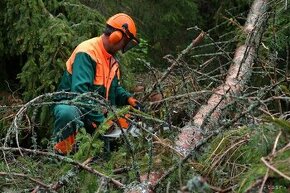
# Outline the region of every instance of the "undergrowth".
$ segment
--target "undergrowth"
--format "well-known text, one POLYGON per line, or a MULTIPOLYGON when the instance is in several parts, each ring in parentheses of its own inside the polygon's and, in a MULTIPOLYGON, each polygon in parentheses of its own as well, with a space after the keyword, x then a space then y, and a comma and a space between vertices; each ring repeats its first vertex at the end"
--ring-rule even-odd
MULTIPOLYGON (((261 160, 262 157, 266 157, 270 155, 279 132, 282 133, 278 140, 276 150, 278 153, 274 155, 271 164, 280 171, 286 175, 290 176, 289 159, 290 149, 279 152, 289 141, 290 134, 290 130, 287 126, 273 122, 248 126, 233 129, 219 135, 210 141, 202 151, 196 152, 197 159, 193 159, 182 165, 160 184, 156 190, 158 192, 174 192, 181 190, 185 187, 192 192, 212 192, 211 187, 218 187, 222 189, 231 188, 232 192, 257 192, 260 187, 259 183, 264 177, 268 168, 261 160)), ((76 140, 79 142, 79 150, 74 154, 69 155, 68 157, 81 163, 93 156, 89 166, 106 175, 120 181, 125 184, 131 184, 138 181, 138 176, 137 169, 142 179, 146 178, 147 173, 158 170, 162 176, 173 165, 179 162, 181 158, 170 148, 171 142, 169 139, 171 135, 166 131, 159 135, 160 141, 153 140, 148 133, 142 133, 142 137, 136 138, 128 136, 127 142, 124 138, 111 141, 112 148, 110 152, 104 150, 104 142, 100 133, 92 135, 87 134, 84 129, 81 129, 76 140), (135 160, 132 159, 132 154, 128 147, 128 142, 131 145, 135 160), (162 138, 162 136, 167 136, 167 138, 162 138), (115 172, 118 170, 123 172, 115 172)), ((95 192, 100 189, 103 192, 123 192, 123 190, 109 184, 105 179, 83 170, 65 161, 61 161, 54 158, 31 154, 22 156, 18 154, 13 154, 8 151, 5 155, 5 162, 0 162, 0 170, 9 173, 22 173, 49 185, 59 182, 62 184, 57 192, 95 192)), ((19 177, 8 174, 5 178, 1 177, 0 183, 1 191, 12 191, 31 192, 37 185, 26 177, 19 177)), ((269 177, 264 186, 265 192, 271 190, 276 193, 287 191, 290 183, 278 174, 270 170, 269 177)), ((4 160, 3 153, 1 159, 4 160)))

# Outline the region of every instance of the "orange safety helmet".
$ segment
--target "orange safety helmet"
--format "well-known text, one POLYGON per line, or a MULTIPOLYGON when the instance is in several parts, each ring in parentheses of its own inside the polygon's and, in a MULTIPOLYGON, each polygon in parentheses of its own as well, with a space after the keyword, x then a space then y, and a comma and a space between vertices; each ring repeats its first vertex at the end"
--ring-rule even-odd
POLYGON ((136 38, 137 32, 137 30, 134 22, 132 18, 126 14, 122 13, 119 13, 111 17, 107 20, 106 24, 114 28, 116 30, 110 34, 109 38, 110 42, 115 44, 119 42, 122 38, 124 33, 130 40, 123 48, 122 51, 123 53, 139 44, 139 40, 136 38))

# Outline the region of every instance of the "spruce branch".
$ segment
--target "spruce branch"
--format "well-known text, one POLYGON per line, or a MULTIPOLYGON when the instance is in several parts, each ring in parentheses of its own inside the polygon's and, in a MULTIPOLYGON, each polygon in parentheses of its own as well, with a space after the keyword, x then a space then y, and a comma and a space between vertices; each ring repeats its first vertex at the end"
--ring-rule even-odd
POLYGON ((41 181, 30 176, 26 174, 13 172, 0 172, 0 176, 8 176, 6 177, 12 176, 24 178, 28 179, 33 182, 46 189, 51 190, 51 189, 50 185, 48 185, 41 181))
MULTIPOLYGON (((65 185, 65 183, 64 179, 68 179, 71 178, 77 174, 79 170, 79 167, 74 167, 73 169, 69 170, 66 174, 61 177, 60 178, 57 182, 53 183, 52 182, 51 189, 56 191, 60 189, 61 187, 65 185)), ((92 162, 93 158, 94 157, 90 157, 81 164, 86 166, 92 162)))
POLYGON ((4 151, 13 152, 19 152, 19 151, 28 153, 34 155, 36 154, 39 155, 50 157, 54 158, 63 162, 71 164, 80 168, 81 169, 86 171, 97 176, 104 178, 115 185, 119 188, 123 188, 124 186, 124 184, 123 184, 117 180, 108 176, 107 175, 100 172, 93 168, 86 165, 86 161, 83 165, 83 163, 80 163, 68 157, 63 156, 50 152, 46 152, 38 150, 33 150, 25 148, 17 147, 19 148, 7 147, 0 147, 0 150, 4 151))

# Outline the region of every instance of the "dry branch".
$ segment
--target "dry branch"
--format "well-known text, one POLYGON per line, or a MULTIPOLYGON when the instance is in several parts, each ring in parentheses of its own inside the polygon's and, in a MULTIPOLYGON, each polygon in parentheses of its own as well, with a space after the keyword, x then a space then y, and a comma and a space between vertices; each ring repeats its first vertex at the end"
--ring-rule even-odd
POLYGON ((143 102, 151 95, 153 91, 155 91, 162 81, 164 81, 175 67, 179 64, 180 61, 183 57, 186 54, 194 47, 202 42, 206 34, 206 33, 202 31, 198 36, 198 37, 194 39, 191 43, 192 44, 189 44, 187 48, 186 48, 179 54, 177 58, 162 76, 162 77, 153 84, 152 88, 150 88, 146 95, 143 97, 141 101, 143 102))
MULTIPOLYGON (((265 176, 264 176, 262 184, 260 188, 259 193, 262 193, 263 191, 264 186, 267 180, 269 175, 269 170, 271 169, 267 168, 267 170, 265 176)), ((277 145, 278 143, 278 141, 282 133, 281 131, 280 131, 277 136, 273 147, 271 155, 275 154, 277 145)), ((269 160, 272 161, 272 160, 273 159, 269 160)))
POLYGON ((290 176, 288 176, 280 171, 276 168, 266 161, 264 157, 262 157, 261 160, 267 167, 281 176, 289 181, 290 181, 290 176))

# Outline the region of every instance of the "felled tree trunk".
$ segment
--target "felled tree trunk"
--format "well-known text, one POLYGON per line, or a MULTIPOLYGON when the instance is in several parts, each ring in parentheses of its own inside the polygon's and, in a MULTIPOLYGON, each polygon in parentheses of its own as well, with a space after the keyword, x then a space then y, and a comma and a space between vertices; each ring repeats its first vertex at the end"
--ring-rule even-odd
MULTIPOLYGON (((206 104, 202 106, 194 117, 192 122, 188 123, 185 127, 183 127, 175 142, 177 150, 186 157, 188 157, 190 150, 196 146, 203 138, 202 131, 211 129, 217 124, 223 113, 222 110, 224 106, 232 100, 232 96, 239 96, 249 78, 251 74, 252 66, 257 54, 257 50, 259 46, 262 35, 265 30, 265 24, 268 18, 266 13, 268 1, 266 0, 255 0, 248 15, 247 20, 243 29, 244 34, 247 36, 245 43, 237 48, 235 54, 233 61, 229 69, 224 83, 215 89, 214 94, 211 96, 206 104)), ((149 185, 145 186, 141 186, 143 183, 127 191, 131 193, 148 192, 152 192, 152 191, 160 181, 160 179, 166 178, 162 175, 159 180, 154 178, 155 180, 149 179, 149 185)))
POLYGON ((233 98, 230 96, 239 96, 250 77, 254 60, 256 58, 257 52, 263 32, 265 31, 265 25, 268 17, 266 13, 268 5, 268 0, 255 0, 248 15, 247 20, 244 26, 243 31, 247 38, 244 44, 238 47, 237 47, 233 61, 227 73, 227 76, 224 83, 215 89, 214 92, 206 104, 202 106, 194 117, 192 122, 183 127, 181 132, 175 142, 177 149, 185 156, 194 145, 203 138, 202 131, 211 129, 216 126, 223 113, 222 110, 225 106, 227 104, 231 102, 233 98))

